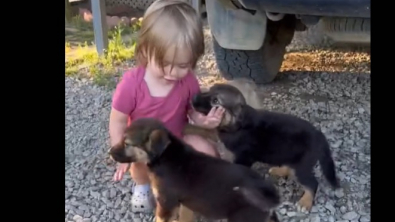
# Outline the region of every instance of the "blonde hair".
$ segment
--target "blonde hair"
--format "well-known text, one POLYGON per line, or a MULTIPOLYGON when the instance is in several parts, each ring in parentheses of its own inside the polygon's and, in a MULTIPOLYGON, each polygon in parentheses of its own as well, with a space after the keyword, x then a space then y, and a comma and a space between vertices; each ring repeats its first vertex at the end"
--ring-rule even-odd
POLYGON ((192 68, 195 68, 197 61, 204 52, 204 37, 202 23, 200 18, 194 8, 185 1, 179 0, 156 0, 148 7, 144 15, 136 46, 135 54, 138 62, 141 65, 146 66, 149 60, 152 59, 159 67, 164 68, 164 58, 167 51, 170 47, 175 47, 175 50, 189 50, 192 57, 192 68))

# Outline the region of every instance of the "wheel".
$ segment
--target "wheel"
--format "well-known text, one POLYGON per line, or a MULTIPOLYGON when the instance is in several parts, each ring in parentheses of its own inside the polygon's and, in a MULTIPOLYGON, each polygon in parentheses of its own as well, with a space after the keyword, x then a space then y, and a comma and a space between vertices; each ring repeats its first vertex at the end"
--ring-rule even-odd
POLYGON ((276 76, 280 68, 283 61, 286 47, 292 40, 295 30, 295 25, 296 21, 295 17, 291 15, 287 15, 282 20, 275 22, 268 20, 266 37, 261 48, 257 50, 235 50, 222 48, 218 43, 213 35, 213 47, 217 65, 222 75, 225 79, 230 80, 237 78, 245 78, 253 80, 257 84, 264 84, 272 82, 276 76))
POLYGON ((327 17, 329 18, 323 18, 323 28, 326 34, 327 35, 332 38, 336 41, 341 42, 347 42, 366 43, 370 43, 370 28, 371 30, 370 18, 333 18, 327 17))

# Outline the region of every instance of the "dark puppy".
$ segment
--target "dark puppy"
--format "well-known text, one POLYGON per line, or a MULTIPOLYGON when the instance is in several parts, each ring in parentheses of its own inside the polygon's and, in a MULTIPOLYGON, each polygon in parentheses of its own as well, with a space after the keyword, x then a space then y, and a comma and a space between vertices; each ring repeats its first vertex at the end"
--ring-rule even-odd
MULTIPOLYGON (((174 211, 181 204, 186 212, 189 209, 211 219, 226 219, 230 222, 249 222, 278 221, 276 214, 273 210, 280 202, 279 195, 274 185, 266 181, 258 174, 249 168, 203 154, 197 151, 176 137, 165 128, 162 123, 151 118, 143 118, 133 122, 130 127, 126 130, 123 141, 110 149, 109 153, 114 160, 121 163, 144 162, 148 165, 152 189, 157 201, 156 215, 157 221, 169 221, 174 215, 174 211)), ((187 220, 191 220, 191 212, 185 213, 189 215, 187 220)), ((182 217, 180 211, 180 221, 186 221, 182 217)))
POLYGON ((273 166, 269 171, 270 174, 281 176, 295 175, 305 191, 298 204, 306 210, 310 210, 313 204, 314 197, 318 187, 318 183, 313 173, 313 168, 318 160, 326 178, 334 188, 340 187, 336 176, 334 163, 328 143, 323 133, 318 130, 310 123, 295 116, 261 110, 257 110, 246 104, 245 98, 237 88, 226 84, 216 84, 210 88, 208 92, 204 92, 197 95, 193 99, 192 104, 195 110, 204 114, 208 113, 213 106, 220 106, 224 107, 226 111, 221 124, 217 129, 219 138, 224 144, 226 148, 233 153, 235 163, 251 167, 255 161, 259 161, 273 166))

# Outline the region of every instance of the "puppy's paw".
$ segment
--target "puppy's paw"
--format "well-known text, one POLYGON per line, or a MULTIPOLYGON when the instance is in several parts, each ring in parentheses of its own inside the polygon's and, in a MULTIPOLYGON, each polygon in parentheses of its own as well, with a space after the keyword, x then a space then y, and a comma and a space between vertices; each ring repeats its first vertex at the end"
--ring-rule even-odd
POLYGON ((270 172, 268 173, 274 176, 285 177, 286 177, 290 175, 290 169, 288 167, 284 166, 280 167, 271 167, 268 172, 270 172))
POLYGON ((297 206, 297 210, 303 213, 309 213, 313 205, 313 197, 312 199, 311 195, 305 193, 301 198, 296 205, 297 206))

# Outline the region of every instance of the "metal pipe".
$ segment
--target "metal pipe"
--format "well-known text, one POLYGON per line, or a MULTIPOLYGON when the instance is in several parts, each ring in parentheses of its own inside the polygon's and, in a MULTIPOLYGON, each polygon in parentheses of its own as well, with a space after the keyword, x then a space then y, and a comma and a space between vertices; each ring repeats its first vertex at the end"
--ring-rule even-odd
POLYGON ((266 12, 266 14, 267 18, 273 21, 278 21, 284 18, 285 14, 277 13, 266 12))

